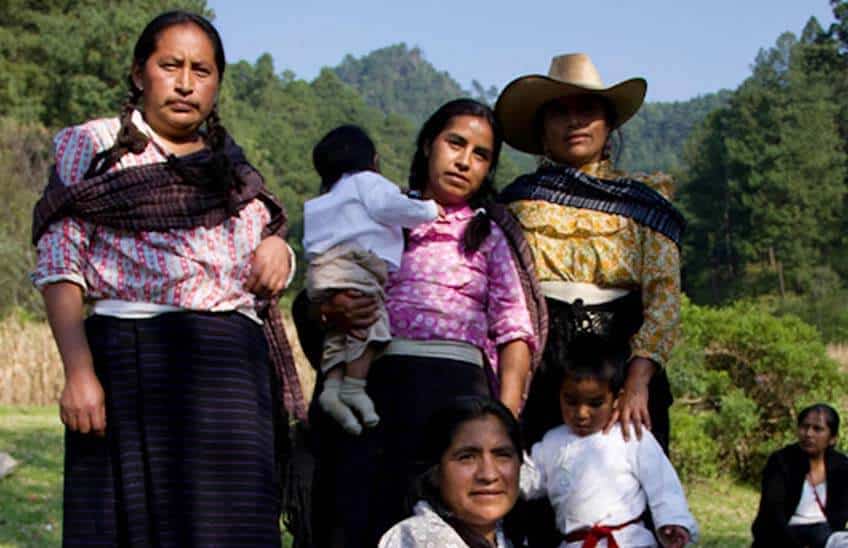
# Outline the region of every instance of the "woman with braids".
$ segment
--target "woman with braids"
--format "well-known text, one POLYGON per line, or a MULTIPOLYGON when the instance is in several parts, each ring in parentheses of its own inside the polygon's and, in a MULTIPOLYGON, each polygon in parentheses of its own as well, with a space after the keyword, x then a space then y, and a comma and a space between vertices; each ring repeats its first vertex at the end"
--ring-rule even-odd
POLYGON ((34 213, 33 237, 39 252, 33 280, 42 291, 50 324, 64 364, 66 381, 60 400, 61 417, 66 426, 63 545, 110 546, 279 545, 280 480, 275 465, 275 424, 282 399, 291 411, 303 410, 293 364, 278 315, 266 300, 282 291, 290 274, 291 252, 284 240, 286 220, 282 205, 264 188, 263 180, 219 123, 215 105, 226 62, 220 37, 206 18, 177 10, 155 17, 142 32, 134 49, 129 96, 119 118, 95 120, 62 130, 55 139, 55 171, 34 213), (92 315, 84 320, 83 304, 90 303, 92 315))
MULTIPOLYGON (((310 418, 317 442, 314 482, 313 527, 316 546, 372 547, 390 526, 408 515, 404 505, 412 481, 427 467, 421 460, 421 433, 431 413, 460 396, 496 396, 517 414, 538 339, 533 294, 525 266, 533 262, 530 256, 516 262, 513 248, 520 245, 520 228, 503 230, 494 220, 499 208, 483 209, 494 196, 493 178, 502 142, 491 109, 475 101, 461 99, 446 103, 425 122, 418 137, 409 180, 411 190, 425 199, 433 199, 445 211, 443 216, 409 230, 398 270, 390 273, 385 292, 392 341, 370 369, 366 389, 380 417, 380 424, 358 436, 348 434, 314 404, 310 418)), ((341 331, 367 326, 375 321, 376 307, 373 298, 341 291, 319 303, 312 303, 312 321, 308 317, 310 304, 301 297, 295 304, 295 317, 302 345, 314 364, 320 363, 322 330, 330 325, 341 331)))
MULTIPOLYGON (((522 416, 528 446, 538 442, 547 430, 561 422, 556 387, 545 374, 568 357, 570 343, 580 335, 593 339, 599 350, 615 355, 626 368, 626 378, 615 409, 605 426, 604 433, 619 421, 624 438, 641 437, 643 429, 649 429, 666 453, 668 449, 671 394, 664 366, 677 337, 680 301, 680 243, 685 221, 669 201, 671 181, 664 175, 630 177, 614 170, 611 161, 611 132, 635 115, 644 100, 647 83, 639 77, 606 87, 588 56, 580 53, 554 57, 548 76, 532 75, 517 78, 502 91, 495 108, 506 142, 519 150, 541 156, 538 171, 522 176, 503 190, 501 197, 521 225, 532 253, 549 314, 549 337, 522 416)), ((557 545, 559 539, 549 539, 537 542, 538 546, 557 545)))

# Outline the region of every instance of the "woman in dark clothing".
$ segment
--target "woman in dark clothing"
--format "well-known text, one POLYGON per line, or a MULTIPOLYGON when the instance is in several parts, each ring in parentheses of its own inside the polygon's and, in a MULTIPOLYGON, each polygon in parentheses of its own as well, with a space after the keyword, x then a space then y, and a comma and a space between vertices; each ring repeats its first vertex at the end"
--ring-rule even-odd
POLYGON ((771 455, 763 472, 761 498, 758 513, 752 526, 753 548, 780 547, 792 548, 799 547, 823 548, 831 534, 845 529, 848 518, 848 457, 834 449, 839 429, 839 416, 833 408, 824 404, 816 404, 801 411, 798 418, 798 443, 786 447, 771 455))

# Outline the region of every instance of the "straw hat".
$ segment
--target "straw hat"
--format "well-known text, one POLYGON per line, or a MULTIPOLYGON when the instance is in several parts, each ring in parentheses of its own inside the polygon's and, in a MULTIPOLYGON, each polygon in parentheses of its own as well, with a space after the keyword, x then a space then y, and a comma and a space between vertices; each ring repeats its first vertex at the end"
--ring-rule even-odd
POLYGON ((539 109, 548 102, 561 97, 583 94, 597 95, 606 99, 615 111, 615 124, 611 129, 618 127, 631 118, 640 108, 644 100, 647 84, 644 78, 632 78, 605 88, 596 68, 587 54, 581 52, 556 56, 552 60, 548 76, 532 75, 519 77, 507 85, 499 96, 495 108, 496 115, 503 129, 505 141, 516 149, 533 154, 543 153, 534 125, 539 109))

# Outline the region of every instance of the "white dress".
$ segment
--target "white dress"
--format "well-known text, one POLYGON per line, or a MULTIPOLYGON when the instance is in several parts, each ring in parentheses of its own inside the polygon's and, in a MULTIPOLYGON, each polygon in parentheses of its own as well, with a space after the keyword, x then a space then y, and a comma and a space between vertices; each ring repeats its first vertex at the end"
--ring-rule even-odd
MULTIPOLYGON (((634 436, 625 443, 619 425, 614 426, 608 434, 598 433, 583 437, 574 434, 567 425, 562 425, 547 432, 543 439, 532 447, 531 454, 522 465, 520 482, 522 495, 529 499, 548 497, 555 512, 557 528, 564 534, 597 525, 612 526, 626 523, 640 516, 649 507, 657 528, 667 525, 678 525, 687 529, 693 542, 698 538, 697 524, 688 508, 682 486, 674 469, 651 433, 645 431, 640 441, 634 436)), ((612 533, 620 546, 635 547, 653 547, 657 544, 652 533, 640 521, 612 533)), ((580 548, 582 541, 569 543, 563 542, 560 547, 580 548)), ((606 540, 602 540, 597 547, 606 548, 606 540)))
MULTIPOLYGON (((444 521, 431 507, 427 502, 419 501, 415 506, 413 511, 414 515, 398 523, 383 535, 379 543, 379 548, 468 548, 468 546, 451 526, 444 521)), ((496 548, 512 548, 511 544, 506 540, 499 525, 496 534, 496 548)))

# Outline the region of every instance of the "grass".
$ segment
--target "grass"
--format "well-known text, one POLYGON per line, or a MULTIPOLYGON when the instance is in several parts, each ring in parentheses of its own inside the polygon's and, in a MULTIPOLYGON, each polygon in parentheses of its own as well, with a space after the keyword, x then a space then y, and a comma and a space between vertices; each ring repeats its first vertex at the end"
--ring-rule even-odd
POLYGON ((61 513, 63 434, 56 407, 12 407, 0 406, 0 451, 10 453, 20 463, 10 476, 0 479, 0 547, 59 546, 61 537, 61 513))
MULTIPOLYGON (((0 548, 59 546, 61 537, 61 508, 63 435, 55 407, 11 406, 0 406, 0 451, 11 453, 21 463, 12 475, 0 480, 0 548)), ((686 486, 690 504, 701 529, 701 546, 715 548, 745 547, 750 545, 749 527, 754 515, 758 501, 758 493, 750 486, 735 484, 725 479, 696 481, 686 486)))
POLYGON ((701 532, 700 546, 712 548, 747 548, 751 545, 750 525, 754 518, 759 500, 759 493, 753 486, 737 484, 728 479, 718 479, 714 480, 695 480, 685 487, 690 507, 698 522, 701 532))

